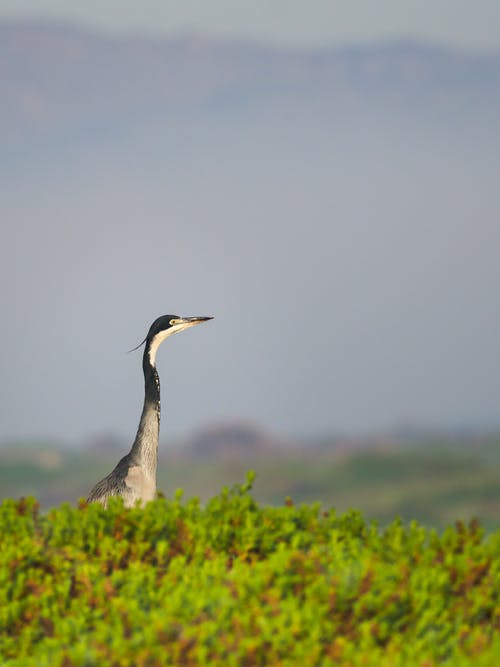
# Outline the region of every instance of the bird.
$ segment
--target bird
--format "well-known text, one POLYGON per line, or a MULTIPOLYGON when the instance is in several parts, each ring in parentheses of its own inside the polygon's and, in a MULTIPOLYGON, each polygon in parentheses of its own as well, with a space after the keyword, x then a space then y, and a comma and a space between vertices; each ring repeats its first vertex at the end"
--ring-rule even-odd
POLYGON ((156 365, 156 354, 161 343, 169 337, 191 327, 212 319, 214 317, 181 317, 167 314, 159 317, 153 322, 146 337, 133 351, 145 344, 142 362, 145 386, 144 404, 136 436, 130 451, 121 459, 113 470, 93 487, 87 498, 87 503, 98 502, 106 507, 111 496, 122 496, 124 507, 133 507, 137 503, 141 505, 155 498, 159 431, 160 423, 160 383, 156 365))

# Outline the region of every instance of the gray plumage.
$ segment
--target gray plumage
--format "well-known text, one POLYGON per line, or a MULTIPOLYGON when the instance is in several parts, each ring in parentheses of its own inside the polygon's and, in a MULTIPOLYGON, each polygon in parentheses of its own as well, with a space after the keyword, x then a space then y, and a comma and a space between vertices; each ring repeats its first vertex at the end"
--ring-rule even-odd
POLYGON ((160 383, 155 364, 157 348, 169 336, 192 326, 211 319, 211 317, 193 317, 183 318, 173 315, 166 315, 157 319, 151 326, 144 342, 143 368, 145 383, 145 395, 143 408, 136 436, 130 452, 120 460, 112 472, 94 486, 88 495, 87 502, 100 502, 106 506, 110 496, 122 496, 126 507, 134 506, 137 501, 141 503, 154 499, 156 492, 156 480, 158 445, 160 421, 160 383))

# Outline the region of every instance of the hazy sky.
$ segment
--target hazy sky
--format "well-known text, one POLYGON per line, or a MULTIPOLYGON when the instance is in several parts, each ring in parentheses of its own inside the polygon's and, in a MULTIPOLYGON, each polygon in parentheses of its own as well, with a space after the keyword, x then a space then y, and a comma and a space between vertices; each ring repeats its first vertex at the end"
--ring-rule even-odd
MULTIPOLYGON (((162 60, 157 80, 140 58, 150 50, 135 48, 136 42, 55 30, 47 39, 33 39, 37 29, 12 30, 16 56, 2 58, 4 113, 0 129, 6 150, 0 150, 0 379, 0 439, 51 436, 74 443, 104 432, 133 438, 143 401, 140 352, 125 354, 143 338, 152 320, 161 314, 215 315, 214 321, 176 337, 159 350, 158 363, 162 385, 162 438, 171 438, 217 420, 244 419, 290 435, 380 431, 400 423, 420 426, 492 428, 499 425, 500 285, 500 101, 497 57, 469 58, 416 49, 402 59, 405 48, 367 50, 365 67, 359 68, 359 53, 320 58, 248 49, 234 45, 235 79, 210 45, 182 61, 183 41, 152 53, 162 60), (156 89, 169 74, 168 97, 180 106, 164 107, 156 89), (351 62, 344 79, 335 77, 337 58, 351 62), (292 84, 308 61, 307 82, 292 84)), ((184 1, 175 24, 179 27, 196 15, 198 26, 222 30, 223 3, 210 3, 212 16, 184 1)), ((301 35, 317 35, 330 13, 323 4, 309 4, 301 35)), ((371 36, 383 36, 382 8, 394 20, 383 25, 403 34, 405 21, 388 3, 379 3, 380 21, 371 23, 371 36)), ((122 1, 115 15, 137 27, 131 4, 122 1)), ((466 11, 441 24, 465 31, 466 11)), ((344 4, 344 37, 357 25, 344 4)), ((258 27, 255 7, 246 11, 245 25, 258 27)), ((236 13, 228 7, 226 27, 237 31, 236 13)), ((469 35, 479 35, 478 14, 467 23, 469 35)), ((162 23, 160 5, 150 5, 156 28, 162 23)), ((294 24, 302 24, 297 7, 294 24)))
POLYGON ((409 37, 476 49, 498 49, 500 45, 500 2, 496 0, 384 0, 307 0, 248 0, 244 2, 232 0, 144 0, 140 3, 135 0, 90 0, 78 3, 65 0, 1 0, 0 17, 42 16, 84 22, 110 30, 147 30, 165 34, 186 30, 230 36, 250 36, 274 42, 310 45, 340 43, 401 37, 409 37))

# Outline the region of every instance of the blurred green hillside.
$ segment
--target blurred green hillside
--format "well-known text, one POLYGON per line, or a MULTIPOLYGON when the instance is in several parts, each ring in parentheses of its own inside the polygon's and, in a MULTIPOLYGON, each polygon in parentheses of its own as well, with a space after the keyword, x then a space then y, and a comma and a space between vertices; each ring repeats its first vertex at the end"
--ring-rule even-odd
MULTIPOLYGON (((254 488, 255 499, 264 503, 278 505, 289 495, 295 503, 319 501, 326 507, 334 507, 342 512, 350 508, 360 509, 368 519, 376 519, 385 525, 398 515, 406 521, 416 519, 429 526, 441 528, 457 519, 478 518, 488 530, 500 528, 500 436, 489 438, 479 443, 447 440, 428 441, 407 445, 368 445, 363 448, 306 447, 257 453, 251 456, 188 456, 183 450, 163 448, 159 456, 158 487, 167 497, 172 497, 177 489, 182 488, 186 497, 197 496, 204 502, 219 492, 221 488, 243 480, 248 469, 255 470, 257 476, 254 488)), ((6 446, 0 449, 0 498, 35 495, 45 508, 67 501, 74 503, 86 494, 93 484, 109 472, 126 450, 108 451, 104 454, 94 451, 74 451, 49 444, 6 446)))

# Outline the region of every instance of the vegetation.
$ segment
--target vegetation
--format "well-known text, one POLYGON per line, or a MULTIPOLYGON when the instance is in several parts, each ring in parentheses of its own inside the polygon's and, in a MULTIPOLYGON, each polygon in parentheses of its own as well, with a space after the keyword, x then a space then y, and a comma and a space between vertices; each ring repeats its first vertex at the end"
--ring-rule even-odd
POLYGON ((245 485, 226 489, 203 506, 195 498, 183 503, 180 491, 172 500, 162 497, 142 508, 124 509, 119 499, 107 510, 96 504, 73 507, 65 504, 42 515, 35 499, 5 500, 0 506, 2 545, 0 552, 0 663, 7 667, 101 667, 219 666, 250 667, 255 665, 373 667, 493 666, 500 664, 500 584, 500 531, 485 536, 477 522, 459 523, 439 534, 414 522, 407 526, 397 519, 382 530, 353 511, 338 516, 334 510, 322 511, 318 505, 295 506, 290 500, 280 507, 260 506, 251 496, 252 475, 245 485))
MULTIPOLYGON (((183 448, 160 451, 158 488, 170 493, 181 486, 187 496, 197 495, 203 503, 218 493, 220 488, 242 478, 249 468, 256 470, 257 476, 253 492, 259 502, 280 506, 289 495, 297 502, 321 502, 323 510, 334 506, 339 513, 355 506, 370 520, 375 519, 385 526, 397 515, 407 522, 415 519, 426 526, 443 529, 458 517, 468 521, 476 516, 487 531, 500 529, 500 436, 481 443, 437 440, 409 446, 395 444, 354 450, 329 447, 312 447, 236 458, 229 455, 204 458, 191 458, 183 448)), ((86 496, 92 484, 109 472, 123 454, 128 444, 106 453, 74 451, 55 447, 49 443, 37 448, 21 446, 0 450, 0 491, 3 497, 36 496, 44 508, 57 506, 64 501, 75 503, 79 497, 86 496)))

